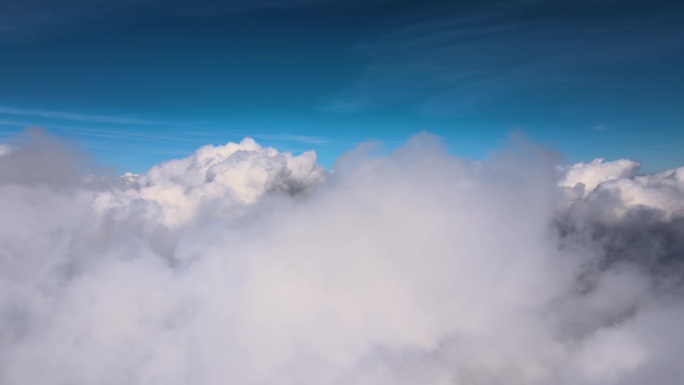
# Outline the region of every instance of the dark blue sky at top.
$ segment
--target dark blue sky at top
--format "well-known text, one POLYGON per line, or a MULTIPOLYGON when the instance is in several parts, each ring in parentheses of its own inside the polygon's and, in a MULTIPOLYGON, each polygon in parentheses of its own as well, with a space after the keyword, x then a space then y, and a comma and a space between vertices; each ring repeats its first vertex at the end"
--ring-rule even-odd
POLYGON ((199 145, 240 140, 245 135, 288 152, 316 149, 323 164, 330 167, 338 155, 363 140, 381 140, 390 148, 423 129, 443 137, 452 152, 477 159, 500 146, 511 131, 520 131, 537 142, 558 148, 569 161, 626 157, 642 160, 647 171, 684 165, 684 23, 684 6, 681 2, 600 0, 558 1, 516 0, 512 1, 284 0, 191 2, 143 0, 64 0, 5 0, 0 3, 0 141, 12 141, 13 135, 28 126, 39 126, 58 135, 79 141, 99 162, 117 165, 120 170, 140 171, 161 160, 186 155, 199 145))

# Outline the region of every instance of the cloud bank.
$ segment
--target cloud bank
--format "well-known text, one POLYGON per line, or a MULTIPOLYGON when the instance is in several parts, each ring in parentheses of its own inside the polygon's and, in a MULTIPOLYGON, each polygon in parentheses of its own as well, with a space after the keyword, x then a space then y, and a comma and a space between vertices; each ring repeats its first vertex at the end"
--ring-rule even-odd
POLYGON ((480 163, 448 155, 437 138, 420 134, 386 157, 368 156, 361 149, 341 157, 332 173, 324 173, 312 152, 296 156, 260 146, 251 139, 219 146, 204 146, 188 157, 159 164, 142 175, 127 174, 120 178, 85 177, 73 150, 52 137, 36 137, 0 155, 0 383, 7 384, 504 384, 680 384, 684 376, 679 360, 684 352, 682 266, 684 247, 684 168, 637 177, 635 162, 627 160, 560 166, 555 156, 530 144, 518 143, 480 163))

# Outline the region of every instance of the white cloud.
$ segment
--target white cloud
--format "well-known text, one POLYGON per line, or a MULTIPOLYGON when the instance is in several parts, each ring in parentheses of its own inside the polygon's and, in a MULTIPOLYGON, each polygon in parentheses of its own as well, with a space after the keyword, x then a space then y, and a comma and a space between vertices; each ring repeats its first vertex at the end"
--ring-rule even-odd
POLYGON ((122 192, 117 190, 98 196, 97 206, 103 210, 117 209, 126 211, 136 201, 139 209, 158 214, 157 220, 166 226, 175 227, 183 225, 205 210, 226 214, 238 212, 247 206, 253 204, 269 191, 280 191, 294 194, 323 179, 324 175, 322 167, 316 163, 316 156, 314 152, 306 152, 296 157, 289 153, 281 153, 273 148, 263 148, 250 138, 246 138, 240 143, 229 143, 223 146, 206 145, 200 148, 191 156, 162 163, 153 167, 143 175, 126 174, 122 178, 123 183, 130 188, 122 192))
POLYGON ((669 200, 681 198, 681 170, 634 178, 624 172, 633 163, 580 165, 569 170, 596 168, 559 179, 555 164, 531 145, 476 164, 448 155, 434 138, 421 134, 387 157, 366 157, 360 152, 347 155, 334 174, 324 175, 312 152, 297 156, 262 147, 250 139, 221 146, 204 146, 188 157, 163 163, 140 175, 126 175, 120 180, 78 181, 79 169, 54 165, 71 164, 71 153, 52 140, 37 141, 0 158, 0 199, 7 207, 0 211, 0 382, 10 384, 72 383, 259 384, 452 384, 600 384, 675 383, 684 375, 675 357, 681 357, 684 337, 677 328, 684 320, 681 286, 681 218, 675 215, 633 219, 669 200), (661 196, 635 204, 621 197, 632 191, 622 183, 661 196), (593 186, 585 197, 558 193, 581 182, 593 186), (604 222, 599 207, 610 213, 620 206, 624 213, 612 223, 604 222))
POLYGON ((596 209, 593 215, 603 212, 605 221, 609 217, 621 220, 627 213, 636 208, 654 211, 663 216, 670 218, 684 215, 684 167, 664 171, 656 174, 636 175, 636 171, 640 166, 639 162, 626 159, 606 162, 602 159, 597 159, 589 163, 578 163, 565 168, 559 185, 570 189, 565 190, 568 203, 579 199, 579 205, 592 206, 596 209))
POLYGON ((0 156, 5 155, 10 153, 11 149, 11 148, 9 145, 5 144, 0 144, 0 156))
POLYGON ((599 158, 589 163, 577 163, 570 166, 565 170, 564 178, 561 183, 562 186, 569 187, 574 187, 580 184, 583 184, 583 191, 584 197, 591 192, 601 183, 611 180, 628 178, 635 175, 636 171, 641 165, 638 161, 623 159, 607 162, 603 159, 599 158))

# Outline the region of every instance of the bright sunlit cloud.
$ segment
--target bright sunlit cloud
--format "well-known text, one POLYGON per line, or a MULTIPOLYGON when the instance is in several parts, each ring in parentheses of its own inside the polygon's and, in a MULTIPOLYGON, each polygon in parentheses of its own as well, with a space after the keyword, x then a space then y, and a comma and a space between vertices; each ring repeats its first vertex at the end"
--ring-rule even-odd
POLYGON ((684 248, 684 167, 650 175, 636 175, 637 162, 624 160, 565 165, 553 153, 518 139, 483 162, 468 161, 447 153, 438 137, 417 135, 389 155, 368 155, 362 147, 338 159, 333 172, 324 172, 312 151, 297 156, 244 139, 239 143, 201 147, 188 156, 158 164, 145 173, 114 178, 88 175, 84 156, 57 138, 35 133, 0 155, 0 382, 4 384, 229 384, 676 384, 683 378, 684 334, 677 332, 684 320, 681 277, 684 248))

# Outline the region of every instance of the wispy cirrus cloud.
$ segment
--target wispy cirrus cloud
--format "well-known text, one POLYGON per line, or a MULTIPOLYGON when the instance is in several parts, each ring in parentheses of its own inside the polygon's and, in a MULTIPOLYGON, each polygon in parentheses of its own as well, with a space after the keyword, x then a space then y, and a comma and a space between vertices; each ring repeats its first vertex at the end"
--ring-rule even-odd
MULTIPOLYGON (((608 1, 580 1, 560 7, 539 1, 519 1, 454 2, 394 16, 400 26, 354 48, 351 53, 366 59, 367 63, 348 87, 334 94, 322 110, 330 112, 357 112, 374 105, 409 105, 421 114, 430 116, 459 115, 476 110, 484 105, 527 92, 581 88, 591 89, 612 87, 611 81, 623 83, 629 79, 607 76, 605 72, 616 65, 656 61, 682 50, 681 5, 663 2, 630 1, 619 7, 608 1)), ((657 74, 649 72, 639 76, 657 79, 657 74)))
POLYGON ((356 113, 371 107, 372 101, 370 91, 364 83, 357 83, 348 88, 341 91, 319 105, 318 109, 323 112, 338 113, 342 114, 347 113, 356 113))
POLYGON ((283 133, 277 134, 256 134, 250 135, 257 139, 272 141, 287 142, 292 142, 315 145, 328 143, 328 139, 320 136, 303 135, 283 133))
POLYGON ((26 127, 27 125, 26 123, 22 122, 6 120, 0 120, 0 125, 4 126, 21 127, 26 127))
POLYGON ((49 31, 52 34, 71 29, 91 30, 95 24, 116 25, 124 23, 128 20, 139 20, 182 17, 189 18, 210 18, 255 12, 288 9, 300 9, 310 7, 357 5, 367 3, 386 3, 397 2, 403 0, 292 0, 282 1, 260 0, 220 0, 198 3, 185 0, 66 0, 57 2, 49 0, 5 0, 0 3, 0 42, 23 43, 44 35, 49 31))
POLYGON ((95 128, 85 128, 59 127, 62 131, 79 136, 88 137, 95 137, 107 139, 122 140, 132 140, 166 142, 164 141, 179 142, 195 142, 200 143, 207 139, 198 133, 186 131, 174 132, 167 132, 163 134, 158 134, 151 132, 136 130, 107 129, 95 128))
POLYGON ((36 109, 29 109, 6 106, 0 106, 0 114, 16 116, 32 117, 59 120, 68 121, 99 123, 121 124, 132 125, 155 126, 182 126, 182 123, 176 123, 141 119, 133 117, 102 115, 95 115, 67 112, 36 109))

